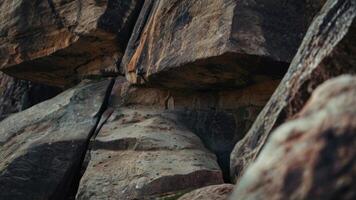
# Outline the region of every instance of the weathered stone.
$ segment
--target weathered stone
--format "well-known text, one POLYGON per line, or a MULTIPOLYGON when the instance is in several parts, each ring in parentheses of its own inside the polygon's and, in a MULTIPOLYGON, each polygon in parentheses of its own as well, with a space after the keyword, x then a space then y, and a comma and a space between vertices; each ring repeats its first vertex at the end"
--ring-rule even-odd
POLYGON ((158 88, 137 87, 130 85, 123 79, 117 79, 112 93, 111 104, 114 106, 123 106, 138 105, 147 107, 157 110, 167 110, 177 115, 178 121, 199 137, 208 149, 217 155, 218 162, 224 173, 224 179, 229 182, 230 154, 237 141, 240 140, 249 129, 255 119, 278 85, 279 81, 273 81, 257 84, 241 89, 197 91, 179 90, 174 90, 158 88))
POLYGON ((317 9, 321 5, 320 1, 309 2, 311 0, 299 1, 269 0, 219 0, 194 1, 188 0, 164 0, 160 1, 148 0, 144 5, 123 58, 122 66, 125 70, 127 79, 132 83, 145 83, 168 87, 197 89, 217 87, 240 87, 248 84, 265 80, 263 77, 273 78, 282 77, 295 53, 311 19, 317 9))
POLYGON ((104 100, 110 81, 102 81, 100 82, 81 84, 74 88, 68 90, 50 100, 38 104, 22 112, 13 115, 0 122, 0 199, 12 200, 25 199, 56 199, 61 200, 67 198, 78 175, 83 157, 90 137, 99 117, 98 113, 102 107, 104 100))
POLYGON ((261 150, 272 130, 298 112, 305 104, 314 88, 329 78, 346 73, 356 73, 356 24, 355 20, 356 12, 356 2, 353 0, 329 0, 325 5, 320 13, 314 21, 308 31, 304 40, 287 73, 279 86, 267 104, 261 112, 250 130, 242 140, 238 142, 231 155, 231 176, 235 179, 242 175, 248 165, 253 162, 261 150))
POLYGON ((34 1, 22 0, 3 0, 0 4, 0 70, 20 79, 25 79, 63 87, 70 85, 81 77, 96 74, 109 75, 116 70, 116 62, 121 58, 143 0, 84 0, 38 0, 34 1))
POLYGON ((157 110, 153 110, 148 107, 136 107, 134 108, 122 107, 116 109, 107 122, 102 128, 91 146, 90 161, 84 175, 81 180, 80 186, 77 195, 77 199, 152 199, 174 194, 208 185, 223 183, 222 173, 216 161, 216 156, 206 150, 198 137, 177 122, 174 114, 157 110))
POLYGON ((56 95, 61 92, 61 89, 59 88, 38 84, 28 81, 18 80, 5 74, 0 71, 0 121, 5 118, 9 115, 23 110, 28 108, 36 104, 46 100, 56 95))
POLYGON ((231 184, 220 184, 222 185, 217 185, 209 186, 195 190, 184 195, 177 200, 227 200, 233 189, 233 185, 231 184))
POLYGON ((250 166, 240 180, 234 193, 231 200, 256 200, 269 199, 274 200, 281 199, 297 199, 301 200, 314 199, 347 199, 351 200, 356 198, 356 119, 356 76, 342 76, 328 81, 327 81, 316 89, 310 100, 295 119, 282 125, 273 133, 255 162, 250 166))

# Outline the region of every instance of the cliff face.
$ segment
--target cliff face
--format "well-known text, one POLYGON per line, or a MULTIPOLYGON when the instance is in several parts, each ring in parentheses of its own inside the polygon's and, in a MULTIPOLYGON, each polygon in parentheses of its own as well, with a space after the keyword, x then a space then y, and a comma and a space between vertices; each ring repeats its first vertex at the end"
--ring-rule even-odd
POLYGON ((356 2, 352 0, 285 1, 281 0, 218 0, 195 1, 181 0, 90 0, 86 1, 76 0, 5 0, 0 3, 0 120, 0 199, 171 199, 322 199, 356 199, 354 176, 356 177, 354 124, 355 110, 356 36, 355 32, 356 2))

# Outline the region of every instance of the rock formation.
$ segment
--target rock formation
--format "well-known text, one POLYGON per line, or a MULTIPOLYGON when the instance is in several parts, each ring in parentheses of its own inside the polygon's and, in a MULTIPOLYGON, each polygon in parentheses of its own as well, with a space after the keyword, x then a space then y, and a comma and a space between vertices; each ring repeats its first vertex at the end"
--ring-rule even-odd
POLYGON ((147 81, 154 85, 177 88, 204 89, 214 87, 241 87, 252 83, 261 81, 261 76, 272 79, 281 77, 287 69, 288 65, 295 53, 310 21, 310 17, 314 15, 316 4, 305 1, 260 0, 256 1, 248 0, 239 1, 231 0, 209 0, 196 2, 189 0, 171 0, 159 1, 149 0, 145 3, 125 53, 122 64, 127 78, 130 82, 139 84, 147 81), (289 25, 292 20, 294 25, 289 25))
POLYGON ((61 87, 67 87, 74 84, 80 77, 98 74, 105 76, 116 71, 116 64, 121 58, 143 0, 103 0, 99 1, 93 0, 39 0, 35 1, 21 0, 5 0, 0 3, 0 70, 18 78, 35 81, 61 87))
POLYGON ((290 118, 300 110, 308 99, 311 93, 319 84, 328 79, 335 76, 346 73, 356 73, 356 61, 355 57, 356 53, 356 24, 355 20, 356 12, 356 2, 351 0, 328 1, 320 13, 310 27, 298 52, 285 76, 267 104, 261 112, 250 130, 243 139, 237 143, 231 156, 231 173, 233 180, 242 175, 248 165, 253 162, 261 150, 273 129, 290 118))
POLYGON ((234 194, 231 199, 251 200, 268 199, 274 200, 283 199, 356 199, 356 193, 355 189, 356 183, 356 151, 355 147, 356 143, 356 123, 355 119, 356 115, 356 76, 341 76, 341 77, 327 81, 315 90, 308 103, 294 119, 282 125, 272 134, 255 163, 251 165, 241 179, 234 194))
POLYGON ((59 95, 52 99, 34 106, 22 112, 13 115, 0 122, 0 199, 14 200, 21 199, 64 199, 71 195, 72 189, 81 167, 82 161, 86 151, 88 141, 99 118, 102 107, 110 81, 103 81, 96 83, 81 84, 59 95), (94 97, 90 96, 95 93, 94 97))
POLYGON ((215 155, 206 150, 198 137, 178 123, 170 113, 162 113, 148 109, 142 108, 119 108, 112 114, 107 123, 103 126, 91 148, 90 162, 81 181, 78 192, 77 199, 114 199, 118 197, 123 200, 138 199, 152 199, 182 192, 186 190, 190 190, 208 185, 223 183, 222 173, 216 161, 215 155))
POLYGON ((201 188, 188 193, 179 198, 178 200, 226 200, 232 192, 233 186, 232 184, 223 184, 219 185, 214 185, 201 188))
POLYGON ((53 97, 54 96, 61 92, 60 88, 53 87, 41 84, 37 84, 32 82, 21 80, 16 79, 5 74, 0 71, 0 121, 5 118, 11 114, 24 110, 36 104, 53 97))
POLYGON ((354 133, 355 101, 356 43, 356 0, 206 0, 202 1, 174 0, 1 0, 0 5, 0 122, 0 199, 13 200, 31 200, 118 199, 123 200, 176 199, 227 200, 231 194, 234 181, 238 181, 232 199, 354 199, 355 177, 354 133), (335 80, 326 81, 342 74, 347 74, 335 80))

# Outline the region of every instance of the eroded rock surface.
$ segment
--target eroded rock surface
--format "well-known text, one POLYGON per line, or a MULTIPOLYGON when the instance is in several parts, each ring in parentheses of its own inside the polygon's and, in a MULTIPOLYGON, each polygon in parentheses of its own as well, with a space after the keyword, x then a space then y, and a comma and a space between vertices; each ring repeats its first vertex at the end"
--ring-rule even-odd
POLYGON ((291 64, 290 68, 272 97, 259 115, 252 127, 243 140, 237 143, 231 156, 231 174, 233 179, 236 179, 242 175, 248 165, 255 160, 266 141, 272 130, 279 125, 298 112, 304 105, 310 96, 311 92, 320 84, 332 77, 346 73, 356 73, 356 42, 356 2, 352 0, 329 0, 325 5, 320 13, 311 25, 297 54, 291 64))
POLYGON ((230 195, 231 195, 233 188, 234 185, 230 184, 222 184, 220 185, 215 185, 209 186, 195 190, 184 195, 177 200, 227 200, 230 195))
POLYGON ((3 0, 0 4, 0 69, 17 78, 31 80, 61 87, 68 87, 82 77, 99 74, 103 76, 107 76, 116 71, 116 62, 121 59, 125 47, 130 35, 143 0, 105 0, 101 1, 91 0, 38 0, 34 1, 22 0, 3 0))
POLYGON ((120 107, 112 114, 107 123, 103 126, 91 147, 90 160, 89 164, 81 181, 77 195, 77 199, 152 199, 175 195, 187 191, 204 186, 223 183, 222 173, 216 161, 216 157, 206 149, 198 137, 176 121, 174 114, 150 109, 146 107, 134 108, 120 107))
POLYGON ((126 72, 126 76, 131 83, 143 83, 147 82, 154 85, 176 88, 194 88, 198 89, 216 87, 240 87, 250 83, 261 81, 261 76, 272 78, 281 77, 286 70, 298 47, 312 17, 321 5, 320 1, 311 2, 307 1, 259 0, 244 0, 240 1, 230 0, 208 0, 199 2, 188 0, 168 0, 158 1, 150 0, 145 2, 122 62, 122 66, 126 72))
POLYGON ((243 89, 199 91, 183 90, 185 91, 160 88, 138 87, 130 85, 126 80, 117 78, 113 91, 113 95, 111 99, 113 105, 126 106, 137 104, 156 110, 166 110, 173 113, 177 116, 178 121, 195 134, 198 135, 206 147, 211 151, 217 155, 218 162, 224 173, 224 180, 230 182, 229 170, 230 166, 230 154, 234 146, 247 132, 260 111, 268 100, 280 81, 270 81, 250 86, 243 89))
POLYGON ((35 83, 28 81, 19 80, 9 76, 1 72, 0 73, 0 121, 2 120, 11 114, 21 111, 30 107, 36 104, 46 100, 60 93, 62 89, 58 88, 49 86, 35 83))
POLYGON ((34 106, 22 112, 13 115, 0 122, 0 199, 12 200, 25 199, 56 199, 61 200, 67 198, 69 194, 75 179, 78 175, 83 156, 86 150, 86 146, 98 119, 98 113, 102 107, 104 100, 110 81, 83 83, 62 93, 54 98, 34 106))
POLYGON ((271 136, 255 163, 250 166, 239 182, 235 192, 231 199, 236 200, 288 199, 356 199, 356 193, 355 189, 356 183, 356 124, 356 76, 342 76, 326 82, 316 89, 310 100, 295 119, 280 126, 271 136))

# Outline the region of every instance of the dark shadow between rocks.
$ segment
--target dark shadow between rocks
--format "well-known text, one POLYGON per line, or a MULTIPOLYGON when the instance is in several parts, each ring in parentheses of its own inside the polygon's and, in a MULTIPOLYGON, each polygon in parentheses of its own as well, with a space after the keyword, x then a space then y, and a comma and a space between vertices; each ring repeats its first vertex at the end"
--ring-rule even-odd
POLYGON ((223 172, 224 181, 227 183, 231 183, 229 171, 230 163, 230 154, 238 140, 243 138, 244 134, 246 133, 253 122, 254 118, 248 119, 252 116, 257 116, 262 107, 251 106, 234 110, 217 110, 212 108, 211 110, 206 109, 204 110, 183 110, 177 111, 179 117, 179 121, 188 127, 193 132, 197 134, 201 139, 205 146, 217 156, 217 160, 223 172))

